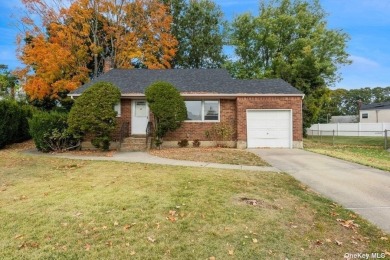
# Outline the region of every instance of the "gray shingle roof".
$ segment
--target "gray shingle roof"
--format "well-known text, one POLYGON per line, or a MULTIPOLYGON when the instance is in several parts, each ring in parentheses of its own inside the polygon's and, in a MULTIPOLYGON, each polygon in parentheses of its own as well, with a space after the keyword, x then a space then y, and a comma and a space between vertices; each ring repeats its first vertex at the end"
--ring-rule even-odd
POLYGON ((364 104, 362 105, 361 110, 375 110, 390 109, 390 102, 381 102, 383 103, 378 103, 364 104))
POLYGON ((88 83, 71 93, 71 94, 80 94, 94 83, 102 81, 110 82, 118 86, 123 94, 143 94, 148 86, 156 81, 166 81, 172 84, 182 93, 202 93, 225 94, 278 94, 303 95, 303 93, 283 80, 279 79, 245 80, 233 79, 225 69, 174 69, 158 70, 136 69, 113 69, 88 83))

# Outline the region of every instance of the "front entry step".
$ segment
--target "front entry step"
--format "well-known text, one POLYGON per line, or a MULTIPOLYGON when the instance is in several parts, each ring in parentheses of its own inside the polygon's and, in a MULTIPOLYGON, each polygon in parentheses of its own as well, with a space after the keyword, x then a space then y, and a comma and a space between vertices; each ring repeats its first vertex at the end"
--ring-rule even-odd
POLYGON ((125 138, 121 145, 120 150, 125 152, 128 151, 145 151, 147 150, 147 146, 146 141, 147 140, 146 136, 130 136, 132 137, 125 138))

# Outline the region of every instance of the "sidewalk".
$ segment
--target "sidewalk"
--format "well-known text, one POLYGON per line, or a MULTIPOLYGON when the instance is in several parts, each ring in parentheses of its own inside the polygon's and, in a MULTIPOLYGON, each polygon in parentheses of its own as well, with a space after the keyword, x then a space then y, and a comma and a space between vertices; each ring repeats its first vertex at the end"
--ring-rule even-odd
POLYGON ((177 166, 200 167, 208 168, 231 169, 240 170, 257 171, 276 172, 280 172, 278 168, 263 166, 249 166, 241 165, 223 164, 217 163, 199 162, 193 161, 177 160, 159 157, 151 155, 145 152, 119 152, 115 153, 112 157, 98 156, 72 155, 74 154, 60 153, 45 154, 35 150, 26 151, 28 154, 44 156, 50 156, 58 158, 63 158, 81 160, 113 161, 135 163, 146 163, 151 164, 170 165, 177 166))

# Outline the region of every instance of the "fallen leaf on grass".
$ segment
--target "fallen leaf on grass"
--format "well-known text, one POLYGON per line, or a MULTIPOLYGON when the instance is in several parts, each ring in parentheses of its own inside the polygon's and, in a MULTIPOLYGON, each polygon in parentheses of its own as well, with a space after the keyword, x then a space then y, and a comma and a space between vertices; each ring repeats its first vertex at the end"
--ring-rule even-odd
POLYGON ((215 260, 217 259, 213 256, 209 257, 209 260, 215 260))
POLYGON ((319 240, 318 240, 314 243, 319 246, 324 244, 323 243, 323 242, 319 240))
POLYGON ((136 252, 135 251, 131 251, 130 254, 132 256, 136 254, 136 252))
POLYGON ((336 245, 341 246, 342 246, 343 243, 337 240, 335 240, 336 245))
POLYGON ((168 216, 167 219, 172 222, 172 223, 177 221, 177 218, 173 216, 168 216))
POLYGON ((259 242, 258 241, 256 238, 252 238, 252 242, 255 243, 259 242))
POLYGON ((131 225, 126 224, 123 228, 125 230, 127 230, 131 228, 133 226, 131 225))
POLYGON ((386 237, 382 237, 379 239, 387 241, 389 239, 386 237))
POLYGON ((116 220, 114 223, 114 226, 118 226, 119 224, 116 220))
POLYGON ((25 241, 20 245, 19 244, 18 249, 29 248, 39 248, 39 244, 36 242, 31 242, 25 241))
POLYGON ((350 229, 354 229, 353 230, 357 228, 358 226, 359 228, 359 225, 355 223, 354 224, 354 220, 346 220, 338 219, 336 220, 341 223, 339 224, 346 228, 350 229))
POLYGON ((166 219, 172 222, 176 222, 177 221, 177 217, 176 217, 177 215, 175 210, 169 210, 169 215, 166 219))
POLYGON ((152 243, 153 243, 157 240, 156 239, 152 237, 148 237, 147 240, 152 243))
POLYGON ((232 249, 230 250, 228 250, 228 254, 230 255, 234 255, 234 250, 232 249))
POLYGON ((14 239, 18 239, 23 238, 24 235, 23 234, 19 234, 15 236, 14 239))
POLYGON ((78 217, 84 214, 80 212, 78 212, 73 215, 76 217, 78 217))
POLYGON ((326 239, 324 240, 328 243, 331 243, 333 241, 330 239, 326 239))
POLYGON ((90 244, 86 244, 85 246, 85 250, 88 251, 90 250, 91 246, 90 244))

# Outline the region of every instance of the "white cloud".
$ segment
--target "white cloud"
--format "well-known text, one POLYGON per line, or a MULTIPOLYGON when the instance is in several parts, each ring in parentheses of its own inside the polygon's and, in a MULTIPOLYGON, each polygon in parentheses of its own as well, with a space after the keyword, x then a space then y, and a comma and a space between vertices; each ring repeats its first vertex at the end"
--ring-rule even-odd
POLYGON ((355 68, 356 69, 365 69, 363 70, 370 69, 375 69, 380 67, 380 64, 377 62, 368 58, 363 57, 354 55, 351 55, 350 57, 353 62, 350 66, 355 68))
POLYGON ((374 60, 368 58, 355 55, 352 55, 351 58, 353 60, 353 64, 341 68, 340 71, 342 75, 343 80, 335 85, 338 88, 342 88, 349 89, 353 88, 374 87, 385 87, 390 86, 390 77, 387 75, 390 75, 390 66, 385 65, 378 62, 374 60))

